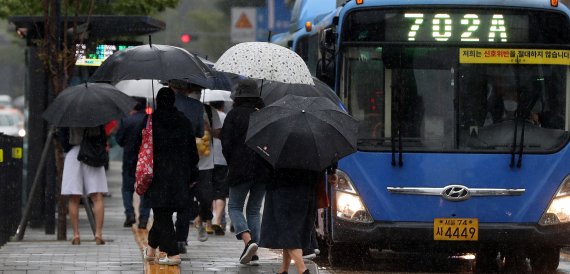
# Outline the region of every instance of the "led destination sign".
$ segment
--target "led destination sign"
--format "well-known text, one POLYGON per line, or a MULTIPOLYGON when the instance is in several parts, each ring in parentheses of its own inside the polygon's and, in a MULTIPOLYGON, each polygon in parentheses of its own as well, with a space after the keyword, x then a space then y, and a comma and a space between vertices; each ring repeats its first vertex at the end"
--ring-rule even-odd
MULTIPOLYGON (((85 44, 76 44, 76 55, 77 59, 76 64, 78 66, 100 66, 104 60, 110 56, 115 52, 134 46, 136 44, 130 43, 111 43, 107 44, 99 44, 92 48, 87 47, 85 44)), ((137 45, 141 43, 136 43, 137 45)))
POLYGON ((431 42, 490 43, 565 43, 569 41, 567 31, 563 31, 568 25, 568 20, 560 14, 551 12, 504 10, 456 9, 418 9, 398 10, 390 9, 382 10, 373 9, 355 11, 348 15, 343 28, 343 41, 354 41, 419 42, 431 42))

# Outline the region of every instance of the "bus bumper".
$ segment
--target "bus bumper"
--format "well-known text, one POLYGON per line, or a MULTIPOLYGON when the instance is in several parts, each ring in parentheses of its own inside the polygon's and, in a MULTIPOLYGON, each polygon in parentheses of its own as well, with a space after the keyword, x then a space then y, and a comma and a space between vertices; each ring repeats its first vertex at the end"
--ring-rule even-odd
POLYGON ((401 222, 376 222, 369 224, 365 224, 335 219, 332 235, 333 244, 366 246, 373 248, 381 248, 397 250, 419 250, 423 249, 449 251, 462 252, 475 251, 483 245, 502 247, 500 246, 540 247, 553 246, 562 247, 570 244, 570 223, 545 227, 529 223, 520 224, 504 223, 479 223, 479 234, 478 241, 435 241, 433 233, 433 223, 401 222))

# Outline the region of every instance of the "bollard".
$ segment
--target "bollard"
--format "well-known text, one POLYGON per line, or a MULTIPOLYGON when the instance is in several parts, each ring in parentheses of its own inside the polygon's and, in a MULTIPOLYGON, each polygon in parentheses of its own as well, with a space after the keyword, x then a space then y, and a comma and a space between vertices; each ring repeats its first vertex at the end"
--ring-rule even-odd
POLYGON ((4 219, 0 221, 0 246, 4 245, 7 241, 9 237, 9 212, 7 206, 9 202, 10 197, 10 193, 8 187, 9 168, 8 163, 6 157, 6 149, 8 146, 8 136, 0 133, 0 216, 4 219))
POLYGON ((10 217, 8 229, 8 235, 10 236, 15 234, 18 225, 18 221, 21 217, 22 207, 23 167, 23 137, 11 137, 10 150, 10 177, 8 177, 10 190, 9 189, 10 197, 10 202, 8 206, 10 217))

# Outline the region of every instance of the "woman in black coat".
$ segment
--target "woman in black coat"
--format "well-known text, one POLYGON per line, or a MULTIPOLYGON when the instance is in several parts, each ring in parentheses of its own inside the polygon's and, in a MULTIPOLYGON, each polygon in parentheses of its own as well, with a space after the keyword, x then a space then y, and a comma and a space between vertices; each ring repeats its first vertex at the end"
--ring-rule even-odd
POLYGON ((256 82, 252 80, 243 80, 238 84, 232 109, 225 118, 221 133, 222 151, 228 165, 228 176, 226 180, 229 186, 228 212, 235 230, 236 238, 244 242, 245 247, 240 257, 240 263, 245 264, 250 263, 257 264, 259 258, 256 254, 260 233, 260 226, 261 220, 260 211, 265 193, 265 184, 270 178, 270 165, 265 161, 254 151, 245 145, 245 141, 250 115, 254 112, 263 107, 263 102, 260 97, 256 82), (246 211, 247 219, 243 212, 245 199, 249 195, 246 211))
POLYGON ((160 247, 160 251, 168 253, 166 257, 159 259, 159 264, 174 265, 180 264, 180 258, 175 235, 175 231, 172 216, 174 212, 184 210, 191 201, 190 192, 190 183, 196 179, 198 173, 197 164, 199 159, 194 136, 190 121, 174 107, 174 92, 169 88, 161 88, 156 96, 157 110, 152 116, 154 154, 153 158, 154 172, 153 180, 144 197, 153 210, 154 216, 154 221, 148 236, 149 248, 145 248, 144 253, 145 260, 154 260, 156 256, 156 248, 160 247))

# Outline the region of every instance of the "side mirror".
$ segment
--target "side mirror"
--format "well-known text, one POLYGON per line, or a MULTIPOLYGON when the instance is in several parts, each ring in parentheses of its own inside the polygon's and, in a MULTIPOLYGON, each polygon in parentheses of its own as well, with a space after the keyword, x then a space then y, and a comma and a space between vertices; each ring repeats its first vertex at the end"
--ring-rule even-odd
POLYGON ((323 46, 328 49, 329 49, 333 48, 336 41, 337 35, 333 28, 328 28, 323 30, 323 46))

